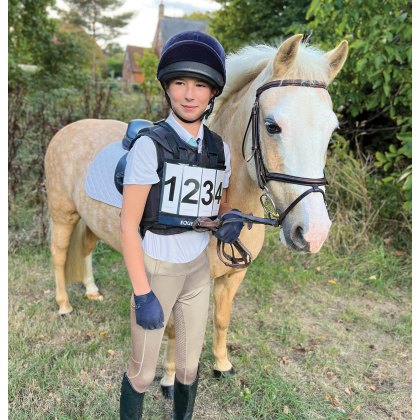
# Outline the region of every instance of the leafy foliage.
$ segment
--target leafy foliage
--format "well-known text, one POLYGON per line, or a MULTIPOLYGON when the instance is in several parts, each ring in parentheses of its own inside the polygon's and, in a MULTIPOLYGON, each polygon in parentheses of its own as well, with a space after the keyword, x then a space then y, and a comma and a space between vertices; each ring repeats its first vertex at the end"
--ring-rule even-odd
POLYGON ((205 12, 195 11, 189 14, 185 14, 183 17, 183 19, 194 20, 198 20, 207 21, 209 20, 210 12, 205 12))
POLYGON ((139 85, 139 89, 145 99, 145 103, 147 118, 154 120, 160 119, 162 115, 162 103, 160 107, 158 98, 162 99, 161 90, 161 86, 156 77, 156 71, 158 63, 158 57, 152 52, 146 49, 141 57, 135 57, 137 66, 141 69, 144 78, 143 82, 139 85))
POLYGON ((305 14, 310 2, 309 0, 245 0, 233 0, 229 1, 225 0, 215 0, 222 5, 221 9, 215 12, 210 22, 210 27, 211 31, 223 45, 228 52, 234 51, 243 46, 255 42, 273 43, 281 37, 291 34, 290 27, 291 23, 305 22, 305 14))
POLYGON ((53 21, 49 19, 46 11, 47 7, 52 6, 56 0, 8 0, 8 20, 9 30, 8 34, 9 50, 9 64, 14 65, 21 63, 32 64, 36 65, 42 63, 45 52, 45 48, 50 45, 50 41, 55 28, 53 21))
POLYGON ((120 34, 122 28, 128 24, 128 21, 133 17, 133 12, 128 12, 109 15, 108 12, 113 12, 124 4, 124 1, 118 0, 97 0, 93 1, 79 0, 64 0, 69 8, 69 11, 61 10, 60 12, 64 20, 76 26, 80 26, 94 38, 95 42, 100 41, 106 42, 110 41, 120 34))
POLYGON ((45 244, 48 232, 48 218, 44 179, 44 156, 50 140, 59 130, 72 122, 86 118, 108 118, 123 121, 129 121, 135 116, 142 118, 150 118, 140 92, 125 92, 122 85, 115 82, 94 84, 90 78, 82 87, 57 88, 45 90, 28 91, 24 85, 17 86, 9 95, 9 126, 8 147, 9 179, 9 246, 13 249, 20 246, 24 243, 45 244))
POLYGON ((105 55, 106 53, 107 59, 107 64, 109 72, 111 78, 115 78, 122 77, 122 71, 124 56, 124 51, 121 46, 117 43, 109 43, 104 50, 105 55))
POLYGON ((34 89, 47 89, 59 87, 82 86, 86 80, 86 76, 89 72, 89 51, 91 47, 91 41, 87 34, 75 28, 48 17, 48 8, 54 5, 54 0, 35 1, 31 0, 9 0, 9 91, 24 87, 34 89))
POLYGON ((278 37, 296 33, 312 33, 314 42, 326 51, 344 39, 349 41, 350 49, 348 61, 339 75, 339 81, 330 84, 341 122, 340 134, 350 140, 351 147, 365 155, 376 155, 376 173, 371 174, 382 186, 383 191, 397 191, 391 184, 398 187, 397 198, 404 203, 399 205, 409 214, 411 208, 412 158, 411 81, 412 53, 411 42, 411 3, 404 0, 374 0, 367 2, 360 0, 314 0, 307 2, 240 0, 217 0, 223 6, 214 16, 210 23, 211 32, 222 42, 227 51, 233 51, 246 44, 256 42, 279 43, 278 37))
POLYGON ((328 238, 328 245, 345 256, 367 245, 376 237, 380 242, 386 238, 391 238, 394 245, 403 249, 407 248, 409 241, 410 224, 405 214, 401 211, 402 193, 395 184, 390 183, 379 185, 379 180, 371 174, 375 172, 374 155, 362 156, 350 148, 350 141, 337 134, 334 134, 328 154, 326 172, 329 183, 327 190, 327 199, 329 215, 333 221, 333 226, 328 238))
POLYGON ((102 53, 97 45, 93 43, 91 37, 79 28, 62 22, 58 22, 58 27, 53 39, 54 48, 52 48, 48 57, 47 84, 54 88, 69 87, 77 86, 81 88, 87 83, 89 83, 91 67, 91 51, 95 48, 97 56, 101 57, 98 61, 98 66, 103 74, 106 72, 106 63, 102 53))
POLYGON ((341 133, 348 138, 361 149, 375 154, 377 159, 376 166, 382 168, 384 175, 383 182, 393 182, 399 184, 405 195, 405 207, 408 211, 411 207, 411 162, 412 126, 411 113, 412 109, 411 80, 412 55, 411 38, 411 3, 404 0, 374 0, 367 2, 360 0, 313 0, 307 12, 307 18, 313 20, 306 25, 292 25, 294 33, 310 28, 317 42, 328 47, 344 39, 348 39, 350 48, 349 57, 339 77, 339 83, 333 83, 334 98, 343 121, 341 133))
POLYGON ((98 76, 97 72, 98 62, 103 55, 102 51, 97 46, 97 44, 106 43, 112 40, 121 33, 121 29, 128 24, 128 21, 133 17, 133 12, 128 12, 111 15, 107 13, 113 12, 124 4, 124 1, 118 0, 97 0, 93 1, 79 0, 64 0, 70 10, 58 9, 61 16, 64 21, 74 26, 81 28, 89 34, 91 38, 92 75, 95 81, 98 76))

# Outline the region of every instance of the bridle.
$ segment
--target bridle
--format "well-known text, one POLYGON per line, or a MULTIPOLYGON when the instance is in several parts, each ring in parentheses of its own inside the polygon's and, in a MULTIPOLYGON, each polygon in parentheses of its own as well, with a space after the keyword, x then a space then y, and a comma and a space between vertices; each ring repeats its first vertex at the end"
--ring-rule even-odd
MULTIPOLYGON (((193 229, 197 231, 216 230, 226 223, 243 222, 250 228, 253 223, 269 225, 276 227, 281 226, 288 213, 304 198, 311 193, 318 192, 322 194, 325 202, 325 192, 319 187, 328 184, 324 174, 324 178, 307 178, 268 171, 263 159, 259 134, 259 100, 261 93, 273 87, 294 86, 327 89, 327 85, 323 82, 308 80, 277 80, 266 83, 257 89, 255 100, 242 142, 242 152, 244 159, 248 162, 254 157, 258 184, 264 192, 260 197, 260 201, 268 218, 261 218, 248 214, 244 214, 237 210, 232 210, 228 212, 238 217, 222 220, 218 217, 214 220, 204 217, 197 218, 193 224, 193 229), (267 181, 275 181, 307 186, 311 187, 298 196, 284 211, 278 210, 269 192, 267 185, 267 181), (245 158, 245 144, 248 131, 252 125, 252 152, 249 158, 245 158)), ((221 261, 227 266, 240 269, 248 267, 252 260, 251 254, 239 240, 231 244, 224 244, 218 238, 217 243, 217 253, 221 261), (225 246, 230 246, 230 253, 226 252, 225 246), (236 250, 239 255, 234 254, 236 250)))
POLYGON ((244 159, 248 162, 254 157, 256 169, 256 173, 259 187, 265 192, 260 196, 260 201, 268 217, 273 218, 278 220, 278 225, 281 225, 289 212, 304 198, 311 193, 318 192, 322 194, 325 202, 325 192, 319 187, 328 183, 324 173, 324 178, 306 178, 274 172, 269 172, 264 162, 262 154, 259 132, 259 99, 261 94, 268 89, 276 87, 293 86, 327 89, 327 85, 323 82, 310 80, 297 80, 276 80, 268 82, 257 89, 255 100, 242 142, 242 152, 244 159), (283 211, 277 208, 272 198, 269 193, 267 185, 267 181, 275 181, 307 186, 311 187, 299 196, 283 211), (245 143, 250 125, 252 130, 252 153, 247 159, 245 156, 245 143))

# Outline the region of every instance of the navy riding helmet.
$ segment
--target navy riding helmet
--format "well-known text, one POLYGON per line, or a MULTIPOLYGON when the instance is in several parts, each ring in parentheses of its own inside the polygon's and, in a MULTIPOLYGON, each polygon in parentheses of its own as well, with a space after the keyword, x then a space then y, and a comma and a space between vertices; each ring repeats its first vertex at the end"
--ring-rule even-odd
POLYGON ((221 44, 213 37, 205 33, 197 31, 186 31, 173 36, 164 45, 157 69, 157 78, 162 84, 175 78, 180 77, 196 77, 203 80, 218 89, 216 96, 221 94, 226 81, 225 60, 225 53, 221 44))

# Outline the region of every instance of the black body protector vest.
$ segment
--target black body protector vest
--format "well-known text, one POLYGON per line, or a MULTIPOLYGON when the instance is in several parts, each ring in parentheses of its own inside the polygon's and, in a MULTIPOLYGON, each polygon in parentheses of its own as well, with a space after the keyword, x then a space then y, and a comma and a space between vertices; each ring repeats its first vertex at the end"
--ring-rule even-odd
POLYGON ((140 233, 143 238, 147 230, 162 235, 169 235, 181 233, 192 229, 192 223, 198 217, 205 216, 215 218, 218 214, 223 188, 223 183, 225 171, 225 158, 222 138, 205 126, 201 154, 197 149, 183 141, 168 123, 161 121, 154 126, 142 129, 130 145, 130 150, 136 139, 143 135, 151 138, 156 147, 158 164, 157 171, 160 181, 152 186, 148 196, 140 226, 140 233))

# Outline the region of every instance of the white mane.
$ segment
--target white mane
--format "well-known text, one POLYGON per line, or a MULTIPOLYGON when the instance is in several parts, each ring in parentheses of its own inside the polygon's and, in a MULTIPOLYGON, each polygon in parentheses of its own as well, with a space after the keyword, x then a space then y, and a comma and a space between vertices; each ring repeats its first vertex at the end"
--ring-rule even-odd
MULTIPOLYGON (((254 79, 266 68, 271 69, 277 52, 278 48, 266 45, 245 46, 237 52, 228 56, 226 60, 226 68, 227 80, 222 95, 215 101, 214 116, 231 95, 232 95, 254 79)), ((300 43, 297 55, 290 69, 280 78, 287 79, 294 79, 317 80, 323 82, 328 83, 328 69, 329 65, 328 60, 324 52, 316 48, 300 43)))

